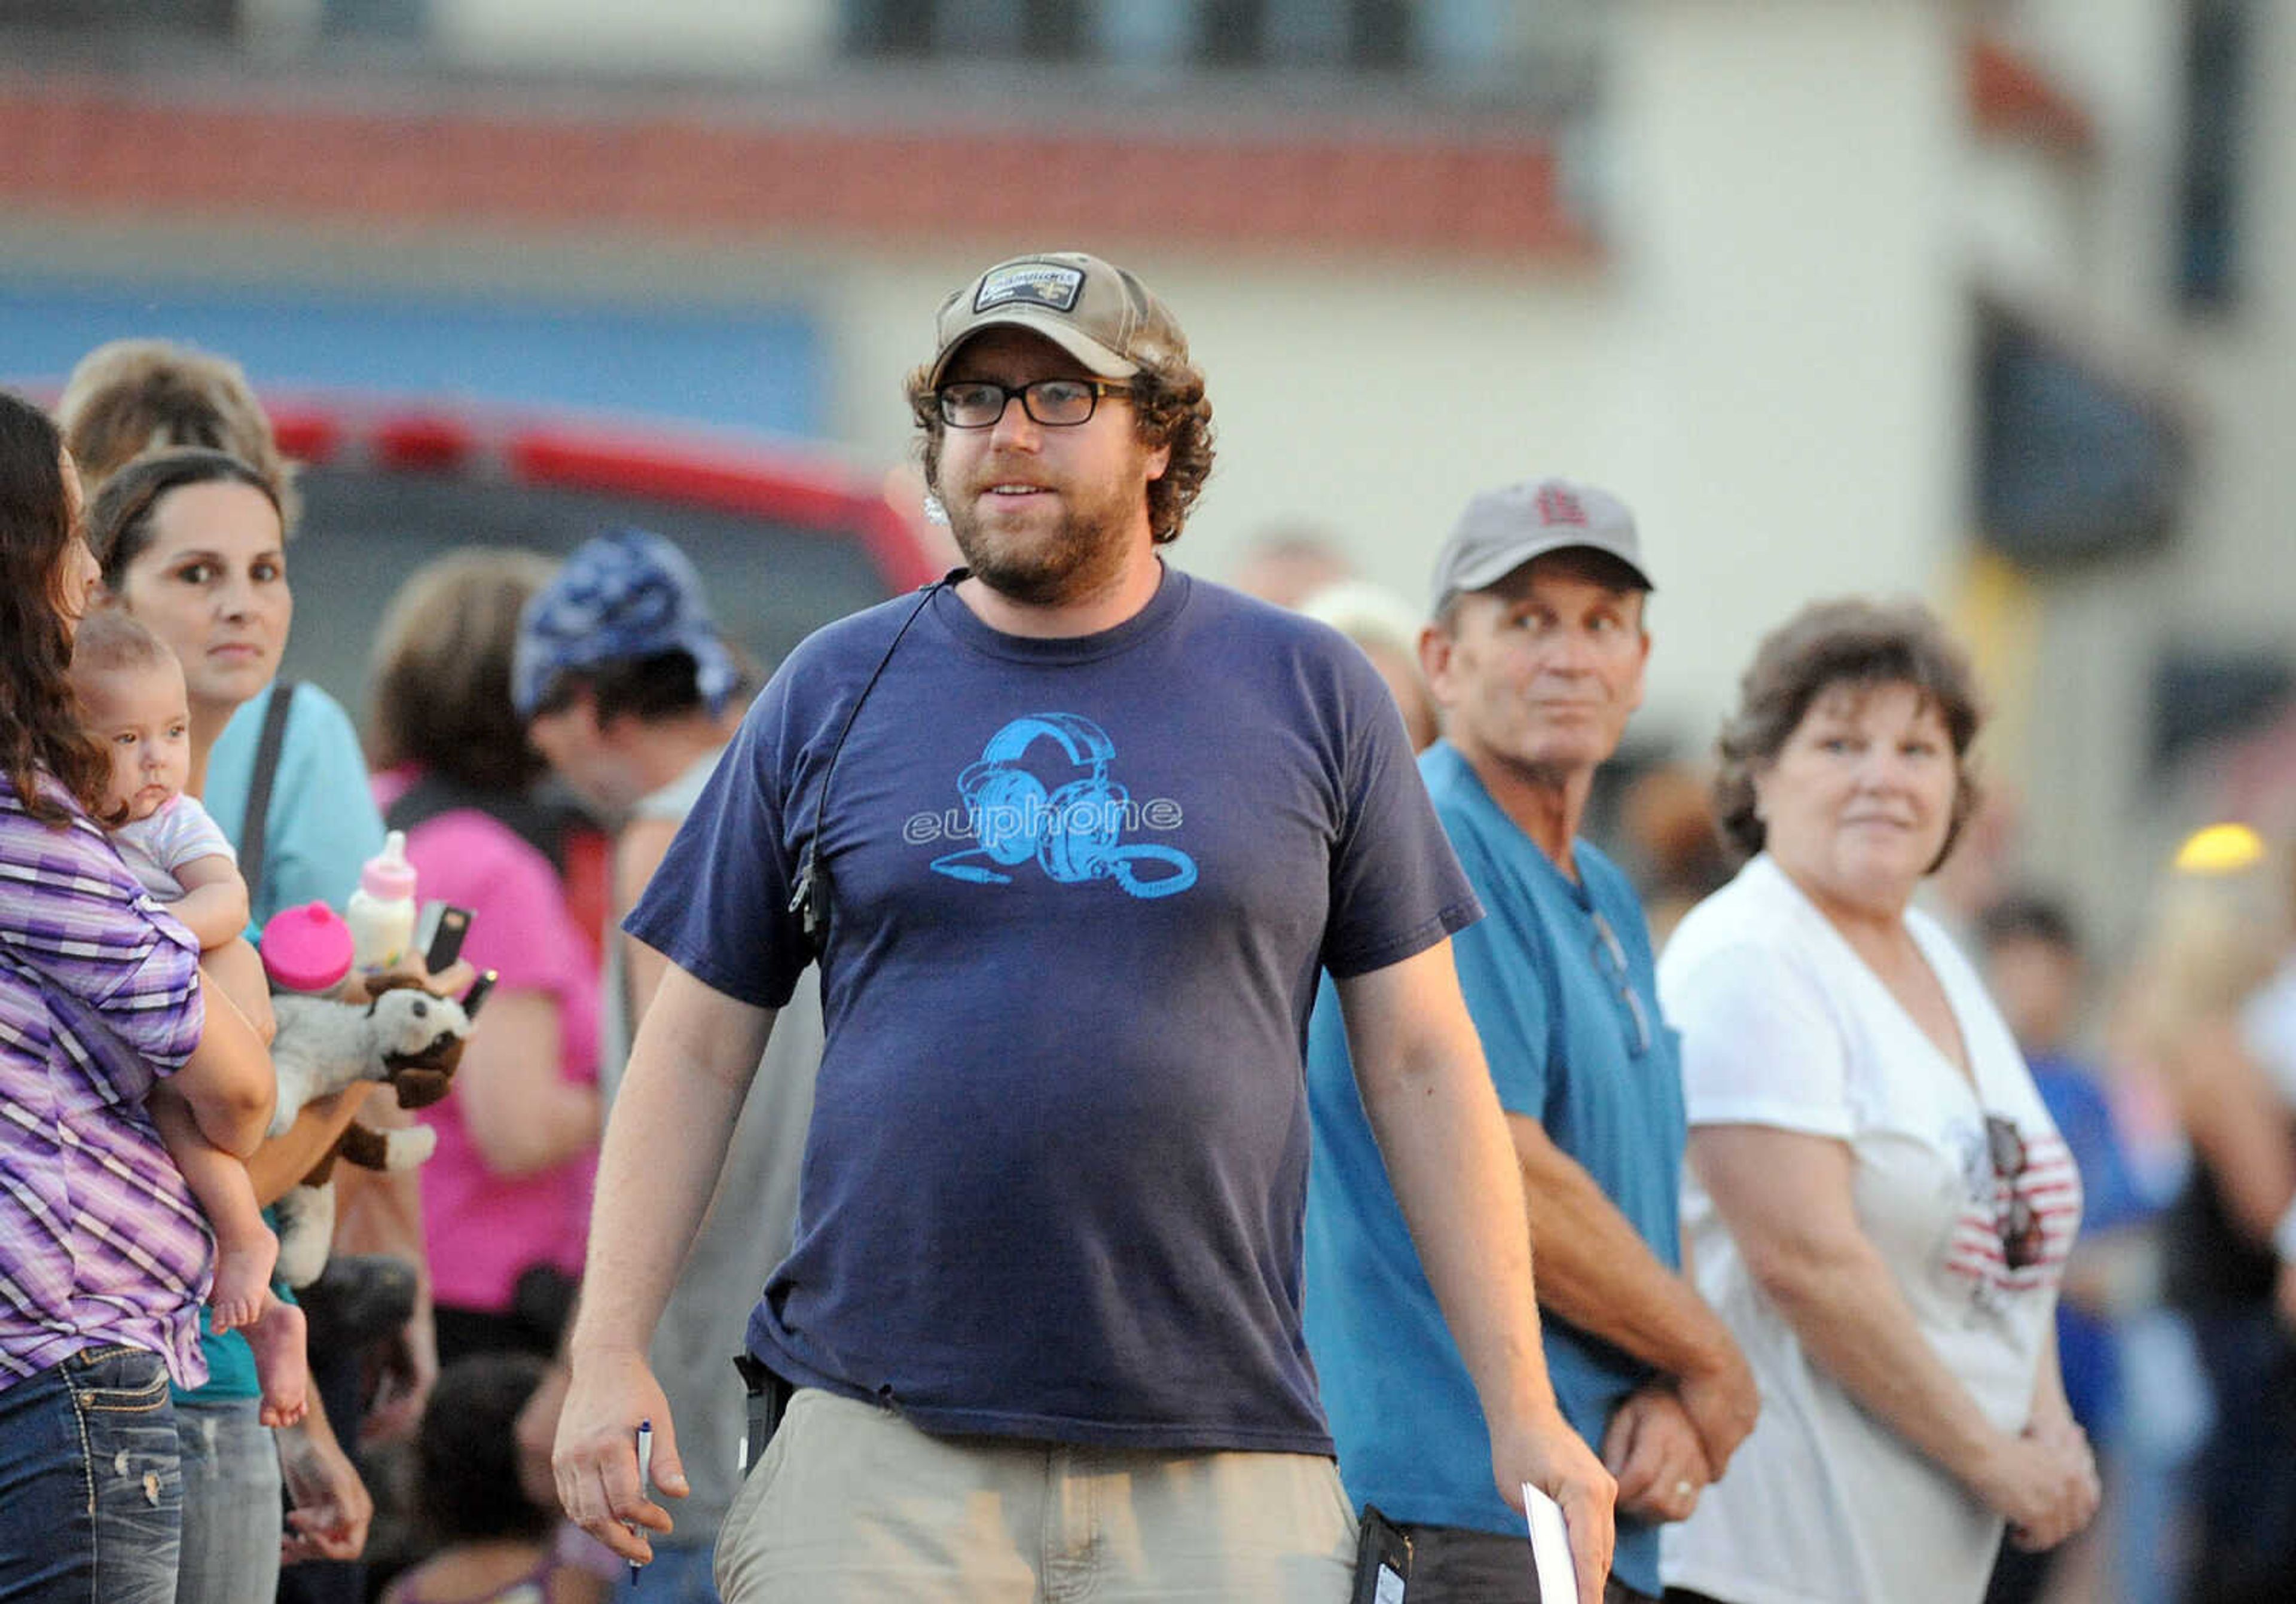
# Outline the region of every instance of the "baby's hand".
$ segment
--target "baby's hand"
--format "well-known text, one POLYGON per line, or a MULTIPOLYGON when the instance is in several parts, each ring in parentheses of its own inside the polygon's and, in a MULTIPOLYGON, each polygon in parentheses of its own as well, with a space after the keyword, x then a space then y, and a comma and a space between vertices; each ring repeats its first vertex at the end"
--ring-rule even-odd
POLYGON ((213 951, 242 936, 250 919, 248 890, 232 859, 217 853, 176 865, 173 872, 184 893, 168 909, 201 941, 203 950, 213 951))

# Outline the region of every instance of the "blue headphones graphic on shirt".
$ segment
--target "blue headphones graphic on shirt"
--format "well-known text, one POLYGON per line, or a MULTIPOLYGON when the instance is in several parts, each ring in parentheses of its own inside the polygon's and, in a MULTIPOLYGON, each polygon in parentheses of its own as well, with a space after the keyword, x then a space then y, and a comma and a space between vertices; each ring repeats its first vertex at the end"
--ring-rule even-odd
POLYGON ((980 759, 964 769, 956 782, 979 844, 933 860, 931 868, 951 878, 982 884, 1011 884, 1013 876, 1004 872, 1034 859, 1051 880, 1065 885, 1110 880, 1131 896, 1146 899, 1175 895, 1194 884, 1198 872, 1193 859, 1177 848, 1149 843, 1118 844, 1129 814, 1129 792, 1108 775, 1116 750, 1107 733, 1089 719, 1066 713, 1041 713, 1013 719, 989 739, 980 759), (1052 741, 1079 774, 1051 789, 1018 762, 1039 741, 1052 741), (1160 864, 1160 872, 1143 880, 1136 865, 1160 864))

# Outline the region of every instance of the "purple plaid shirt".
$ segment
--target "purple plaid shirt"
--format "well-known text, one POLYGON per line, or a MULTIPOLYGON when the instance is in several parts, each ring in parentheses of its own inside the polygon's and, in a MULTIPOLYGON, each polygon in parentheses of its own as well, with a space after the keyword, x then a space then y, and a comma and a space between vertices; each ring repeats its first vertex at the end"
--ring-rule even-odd
POLYGON ((0 775, 0 1389, 48 1368, 90 1344, 119 1343, 161 1354, 179 1385, 197 1385, 207 1374, 196 1338, 196 1308, 210 1278, 212 1248, 208 1228, 143 1107, 155 1076, 179 1068, 198 1042, 203 1018, 197 982, 198 943, 148 898, 103 834, 84 816, 53 829, 27 816, 12 787, 0 775))

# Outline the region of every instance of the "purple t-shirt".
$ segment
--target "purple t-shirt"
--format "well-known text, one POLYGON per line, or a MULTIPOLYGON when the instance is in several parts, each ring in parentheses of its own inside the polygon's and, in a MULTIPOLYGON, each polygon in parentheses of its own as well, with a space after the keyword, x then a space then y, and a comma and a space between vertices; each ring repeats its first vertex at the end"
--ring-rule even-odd
POLYGON ((195 1309, 209 1278, 212 1239, 143 1106, 155 1076, 179 1068, 198 1043, 204 1014, 197 985, 198 943, 149 898, 100 829, 82 815, 56 829, 29 817, 6 778, 0 776, 0 1389, 43 1371, 88 1346, 117 1342, 161 1354, 177 1383, 194 1386, 207 1376, 196 1338, 195 1309))
MULTIPOLYGON (((1308 1152, 1302 1045, 1320 969, 1354 976, 1412 956, 1480 912, 1430 806, 1390 693, 1361 654, 1329 629, 1168 570, 1151 605, 1110 632, 1065 641, 1013 638, 984 626, 952 592, 936 593, 892 654, 837 758, 821 840, 836 893, 823 973, 826 1043, 800 1181, 798 1237, 750 1321, 751 1350, 797 1382, 893 1404, 925 1429, 1168 1449, 1331 1450, 1300 1330, 1300 1239, 1308 1152)), ((767 1007, 783 1003, 808 958, 787 905, 838 730, 916 599, 906 597, 830 626, 798 650, 760 697, 627 927, 719 992, 767 1007)))

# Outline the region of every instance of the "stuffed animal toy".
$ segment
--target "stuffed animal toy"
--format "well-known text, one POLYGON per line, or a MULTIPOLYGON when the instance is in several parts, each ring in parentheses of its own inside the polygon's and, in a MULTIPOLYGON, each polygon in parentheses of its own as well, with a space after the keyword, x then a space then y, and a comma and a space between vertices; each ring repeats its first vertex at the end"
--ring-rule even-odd
MULTIPOLYGON (((473 990, 469 1011, 453 998, 428 992, 409 978, 381 980, 370 1002, 361 1004, 284 993, 273 998, 278 1027, 271 1050, 279 1087, 270 1134, 283 1133, 307 1103, 365 1080, 390 1084, 403 1109, 427 1107, 446 1096, 464 1046, 480 992, 473 990)), ((291 1287, 308 1286, 324 1268, 332 1238, 335 1213, 332 1166, 337 1156, 372 1170, 404 1170, 427 1161, 436 1146, 436 1133, 425 1127, 378 1131, 355 1125, 276 1205, 281 1247, 276 1273, 291 1287)))

